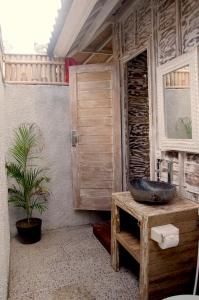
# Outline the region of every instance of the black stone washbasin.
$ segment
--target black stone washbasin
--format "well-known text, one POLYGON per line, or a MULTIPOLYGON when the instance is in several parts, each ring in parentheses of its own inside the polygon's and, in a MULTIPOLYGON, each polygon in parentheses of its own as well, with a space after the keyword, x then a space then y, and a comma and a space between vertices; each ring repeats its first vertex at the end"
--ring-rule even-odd
POLYGON ((148 203, 155 204, 162 204, 167 203, 172 200, 175 196, 176 192, 176 188, 174 185, 164 182, 153 181, 142 179, 137 179, 130 181, 129 188, 129 189, 135 201, 148 203))

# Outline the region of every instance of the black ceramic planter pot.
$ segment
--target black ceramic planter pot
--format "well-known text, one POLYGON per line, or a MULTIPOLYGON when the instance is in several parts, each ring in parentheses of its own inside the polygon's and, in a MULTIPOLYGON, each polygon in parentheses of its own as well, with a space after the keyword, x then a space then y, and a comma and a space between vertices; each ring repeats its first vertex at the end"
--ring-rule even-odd
POLYGON ((28 244, 36 243, 36 242, 40 241, 41 237, 41 230, 42 220, 38 218, 30 218, 30 222, 28 224, 28 219, 23 219, 16 222, 17 232, 18 230, 18 236, 21 243, 28 244))

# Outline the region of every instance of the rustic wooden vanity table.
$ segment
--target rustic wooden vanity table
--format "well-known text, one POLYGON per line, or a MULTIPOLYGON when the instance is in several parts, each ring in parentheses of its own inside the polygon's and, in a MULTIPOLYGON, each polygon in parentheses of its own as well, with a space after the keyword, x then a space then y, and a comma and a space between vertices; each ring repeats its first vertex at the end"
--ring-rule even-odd
POLYGON ((121 245, 140 265, 139 280, 140 300, 158 300, 172 295, 192 293, 193 289, 197 259, 198 241, 199 235, 198 216, 199 204, 187 199, 180 198, 176 198, 169 204, 155 206, 142 204, 134 201, 130 193, 131 192, 113 193, 112 202, 112 217, 111 248, 111 254, 112 266, 115 271, 119 271, 119 254, 121 245), (165 225, 172 224, 179 229, 179 245, 175 247, 162 250, 157 243, 151 239, 151 228, 157 226, 165 225), (120 220, 121 211, 128 215, 132 220, 132 227, 124 228, 122 223, 125 219, 120 220))

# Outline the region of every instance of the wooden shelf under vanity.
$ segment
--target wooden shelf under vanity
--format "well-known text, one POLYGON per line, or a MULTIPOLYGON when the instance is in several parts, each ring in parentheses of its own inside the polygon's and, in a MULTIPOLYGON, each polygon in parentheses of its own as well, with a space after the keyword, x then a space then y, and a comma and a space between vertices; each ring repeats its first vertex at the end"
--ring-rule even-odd
POLYGON ((112 202, 111 241, 111 255, 112 265, 115 271, 119 271, 119 267, 120 247, 122 246, 134 259, 140 266, 139 282, 140 300, 159 300, 169 296, 180 294, 192 293, 194 281, 197 258, 198 240, 199 236, 198 217, 199 204, 184 198, 176 198, 168 204, 162 205, 147 205, 136 202, 134 200, 129 192, 113 193, 112 202), (163 250, 159 246, 159 245, 150 238, 151 227, 172 224, 179 228, 180 237, 179 246, 163 250), (128 218, 128 224, 125 223, 128 218), (125 213, 126 217, 121 214, 125 213))
POLYGON ((123 231, 124 232, 117 233, 116 236, 117 241, 131 254, 138 263, 140 262, 140 241, 129 232, 123 231))

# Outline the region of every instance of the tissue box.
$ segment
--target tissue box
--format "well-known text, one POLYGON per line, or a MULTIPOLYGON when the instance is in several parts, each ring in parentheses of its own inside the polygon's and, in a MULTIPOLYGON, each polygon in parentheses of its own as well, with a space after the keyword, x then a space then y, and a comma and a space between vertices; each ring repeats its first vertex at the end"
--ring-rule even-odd
POLYGON ((161 249, 165 249, 173 247, 176 247, 179 243, 179 229, 173 225, 172 224, 168 224, 166 225, 159 226, 153 227, 151 229, 151 239, 157 242, 159 245, 161 249))

